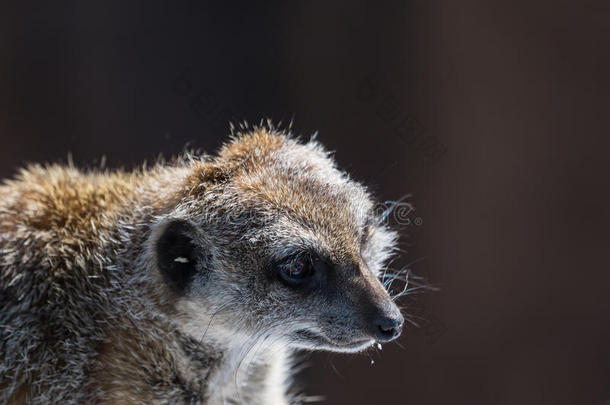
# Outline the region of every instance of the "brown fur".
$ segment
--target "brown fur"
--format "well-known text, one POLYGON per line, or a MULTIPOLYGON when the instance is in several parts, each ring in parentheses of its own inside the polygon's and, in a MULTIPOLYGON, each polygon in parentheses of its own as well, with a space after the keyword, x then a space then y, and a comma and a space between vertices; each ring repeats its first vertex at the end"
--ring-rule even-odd
POLYGON ((366 295, 373 300, 387 300, 387 294, 374 276, 391 251, 396 236, 383 227, 367 227, 367 214, 373 206, 364 188, 340 173, 318 143, 302 145, 285 135, 263 127, 239 134, 214 157, 188 157, 131 172, 119 171, 85 172, 66 166, 30 166, 0 188, 0 403, 209 403, 223 400, 245 403, 285 402, 281 381, 271 380, 271 376, 284 376, 284 349, 296 339, 287 328, 291 323, 307 322, 318 301, 308 301, 295 308, 274 309, 279 303, 294 300, 294 293, 250 269, 262 268, 303 241, 341 268, 359 268, 363 277, 341 276, 347 292, 333 313, 325 313, 325 319, 344 332, 331 338, 341 343, 361 321, 346 305, 360 305, 366 295), (204 254, 194 283, 182 295, 166 286, 157 270, 154 243, 165 228, 163 223, 176 219, 192 222, 197 246, 204 254), (224 341, 227 336, 254 342, 247 353, 224 341), (239 368, 245 358, 252 367, 239 368), (371 238, 364 248, 361 240, 371 238))

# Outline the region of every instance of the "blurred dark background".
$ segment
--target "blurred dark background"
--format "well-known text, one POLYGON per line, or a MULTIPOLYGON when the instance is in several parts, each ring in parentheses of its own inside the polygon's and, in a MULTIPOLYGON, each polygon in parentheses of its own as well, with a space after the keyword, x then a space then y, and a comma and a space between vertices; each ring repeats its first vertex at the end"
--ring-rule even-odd
POLYGON ((0 176, 9 177, 26 162, 66 161, 69 153, 80 167, 97 166, 105 155, 108 167, 133 166, 147 159, 179 153, 186 145, 212 151, 226 138, 229 120, 258 122, 262 118, 294 123, 294 131, 308 138, 316 130, 322 143, 335 152, 341 166, 369 185, 382 202, 411 193, 412 221, 401 226, 404 254, 397 267, 413 262, 412 269, 442 289, 402 303, 420 320, 420 328, 408 328, 398 343, 361 356, 317 354, 309 357, 310 368, 303 373, 308 393, 325 395, 329 404, 601 404, 610 399, 609 208, 610 5, 603 1, 431 1, 393 2, 230 2, 210 4, 175 2, 53 2, 4 4, 0 9, 0 176))

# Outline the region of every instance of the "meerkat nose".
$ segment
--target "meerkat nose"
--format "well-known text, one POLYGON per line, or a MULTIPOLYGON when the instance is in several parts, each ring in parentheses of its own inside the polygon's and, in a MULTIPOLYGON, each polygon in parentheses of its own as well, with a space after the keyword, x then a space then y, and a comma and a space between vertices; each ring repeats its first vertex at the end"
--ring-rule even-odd
POLYGON ((388 316, 388 314, 381 313, 376 316, 374 320, 375 326, 375 339, 379 342, 385 343, 393 340, 399 337, 401 333, 404 320, 403 316, 399 313, 388 316))

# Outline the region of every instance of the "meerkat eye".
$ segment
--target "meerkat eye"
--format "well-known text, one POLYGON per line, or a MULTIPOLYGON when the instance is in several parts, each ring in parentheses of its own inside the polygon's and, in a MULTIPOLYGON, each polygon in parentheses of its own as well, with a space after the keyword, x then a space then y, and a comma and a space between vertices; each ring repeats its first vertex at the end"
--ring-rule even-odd
POLYGON ((309 259, 301 256, 295 259, 291 264, 288 269, 288 276, 295 278, 301 278, 305 276, 309 272, 310 268, 310 263, 309 259))
POLYGON ((299 255, 286 263, 281 269, 280 276, 281 274, 282 279, 290 284, 298 284, 304 279, 312 274, 313 270, 312 262, 311 258, 307 255, 299 255))

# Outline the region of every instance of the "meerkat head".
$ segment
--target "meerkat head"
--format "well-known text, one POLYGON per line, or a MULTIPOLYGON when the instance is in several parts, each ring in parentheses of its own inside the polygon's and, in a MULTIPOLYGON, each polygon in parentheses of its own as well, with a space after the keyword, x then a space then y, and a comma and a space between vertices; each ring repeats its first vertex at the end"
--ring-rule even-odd
POLYGON ((329 154, 317 142, 301 143, 287 135, 260 128, 246 134, 239 134, 213 158, 193 163, 185 182, 183 195, 168 215, 161 220, 152 238, 154 268, 168 291, 176 316, 188 331, 200 338, 207 333, 218 338, 268 339, 296 348, 350 352, 362 350, 375 342, 388 342, 400 336, 403 316, 377 277, 395 247, 396 234, 377 221, 374 212, 374 204, 365 188, 337 169, 329 154))

